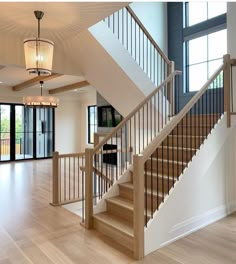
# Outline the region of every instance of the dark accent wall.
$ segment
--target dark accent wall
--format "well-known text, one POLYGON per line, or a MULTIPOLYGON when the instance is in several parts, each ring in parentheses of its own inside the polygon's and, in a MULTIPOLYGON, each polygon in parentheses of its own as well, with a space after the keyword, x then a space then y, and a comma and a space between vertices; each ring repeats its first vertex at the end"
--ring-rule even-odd
MULTIPOLYGON (((168 4, 167 2, 168 32, 168 55, 169 59, 175 62, 175 69, 183 72, 183 64, 184 66, 183 59, 183 3, 181 2, 169 2, 168 4)), ((178 109, 183 107, 193 95, 185 94, 183 92, 184 88, 183 85, 183 74, 180 80, 179 90, 177 91, 176 98, 176 107, 177 107, 176 111, 178 112, 178 109)))
POLYGON ((183 49, 182 45, 183 41, 183 6, 182 2, 168 2, 167 5, 168 28, 168 55, 171 60, 175 61, 175 68, 182 71, 183 69, 183 49))

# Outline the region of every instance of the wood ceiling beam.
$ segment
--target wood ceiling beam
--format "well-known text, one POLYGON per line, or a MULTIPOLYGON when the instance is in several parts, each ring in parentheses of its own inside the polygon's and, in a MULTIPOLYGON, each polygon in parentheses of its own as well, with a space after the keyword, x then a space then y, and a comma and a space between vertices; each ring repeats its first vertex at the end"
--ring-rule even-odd
POLYGON ((32 86, 40 82, 41 81, 46 81, 62 76, 62 74, 54 73, 50 74, 52 75, 44 76, 38 76, 25 82, 19 84, 12 87, 12 90, 15 91, 20 91, 24 89, 32 86))
POLYGON ((83 81, 75 83, 68 85, 52 89, 48 90, 49 94, 54 94, 70 91, 76 89, 82 88, 90 85, 91 84, 86 81, 83 81))

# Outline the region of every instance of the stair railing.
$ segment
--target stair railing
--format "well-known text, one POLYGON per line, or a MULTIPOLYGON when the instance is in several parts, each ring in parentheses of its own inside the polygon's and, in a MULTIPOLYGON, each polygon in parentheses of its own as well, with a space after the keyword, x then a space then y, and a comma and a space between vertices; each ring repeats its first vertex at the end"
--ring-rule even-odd
POLYGON ((135 174, 133 178, 134 190, 134 212, 135 218, 134 229, 134 234, 137 239, 136 244, 136 252, 140 252, 137 257, 142 257, 143 249, 144 226, 147 227, 149 219, 153 217, 154 213, 158 210, 159 206, 164 200, 165 196, 178 180, 181 174, 188 165, 197 150, 207 137, 224 113, 227 115, 227 126, 230 126, 230 115, 229 111, 230 107, 230 67, 231 61, 229 55, 224 55, 224 63, 211 77, 186 105, 180 111, 163 129, 151 143, 147 147, 142 154, 134 155, 134 165, 133 170, 135 174), (159 173, 162 180, 154 182, 155 178, 159 173), (176 161, 172 163, 168 162, 170 157, 176 161), (142 196, 137 190, 144 192, 144 196, 142 196), (187 148, 189 153, 183 153, 187 148), (143 219, 143 211, 145 216, 143 219), (158 190, 161 186, 161 191, 158 190))
POLYGON ((161 84, 174 70, 172 63, 164 53, 155 41, 131 8, 128 6, 123 8, 104 19, 108 26, 117 37, 126 49, 134 59, 137 63, 148 76, 153 83, 157 86, 161 84))
POLYGON ((53 163, 52 169, 53 181, 52 202, 51 204, 55 206, 63 205, 76 202, 81 202, 80 207, 82 222, 84 222, 84 209, 85 187, 85 169, 84 171, 85 163, 85 153, 63 154, 59 154, 58 152, 54 152, 52 161, 53 163))
POLYGON ((168 93, 170 85, 177 90, 179 87, 180 76, 181 72, 175 71, 159 86, 147 97, 126 117, 122 121, 118 126, 114 128, 110 134, 106 137, 93 149, 86 149, 85 154, 86 157, 85 168, 86 175, 85 180, 86 191, 85 198, 86 202, 85 207, 85 219, 86 227, 88 228, 92 227, 92 215, 93 205, 101 198, 129 167, 133 162, 133 155, 142 153, 146 147, 158 134, 166 125, 171 118, 170 113, 172 113, 174 105, 171 105, 168 100, 168 93), (93 171, 100 172, 101 177, 96 177, 93 171))

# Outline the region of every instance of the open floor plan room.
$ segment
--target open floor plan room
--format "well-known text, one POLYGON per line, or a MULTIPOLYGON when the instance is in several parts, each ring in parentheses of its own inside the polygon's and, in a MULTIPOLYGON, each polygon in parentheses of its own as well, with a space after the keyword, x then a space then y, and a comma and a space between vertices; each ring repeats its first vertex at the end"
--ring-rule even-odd
MULTIPOLYGON (((0 264, 37 263, 71 264, 74 263, 112 263, 117 264, 124 263, 137 263, 133 259, 131 254, 125 248, 121 250, 121 246, 117 245, 113 242, 96 231, 90 231, 85 229, 80 223, 80 218, 62 207, 54 207, 49 204, 51 197, 51 159, 43 160, 0 164, 0 264)), ((235 263, 236 255, 236 212, 226 218, 215 223, 167 246, 145 257, 140 263, 171 263, 175 264, 180 263, 212 263, 216 264, 221 263, 228 264, 235 263)))

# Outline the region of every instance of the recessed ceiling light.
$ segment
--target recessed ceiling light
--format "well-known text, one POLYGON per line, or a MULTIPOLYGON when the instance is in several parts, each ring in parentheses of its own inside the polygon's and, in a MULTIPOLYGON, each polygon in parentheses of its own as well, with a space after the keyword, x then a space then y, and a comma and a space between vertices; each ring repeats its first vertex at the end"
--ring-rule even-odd
POLYGON ((1 84, 4 82, 0 81, 0 85, 1 84))
POLYGON ((74 89, 74 92, 77 92, 78 89, 74 89))

